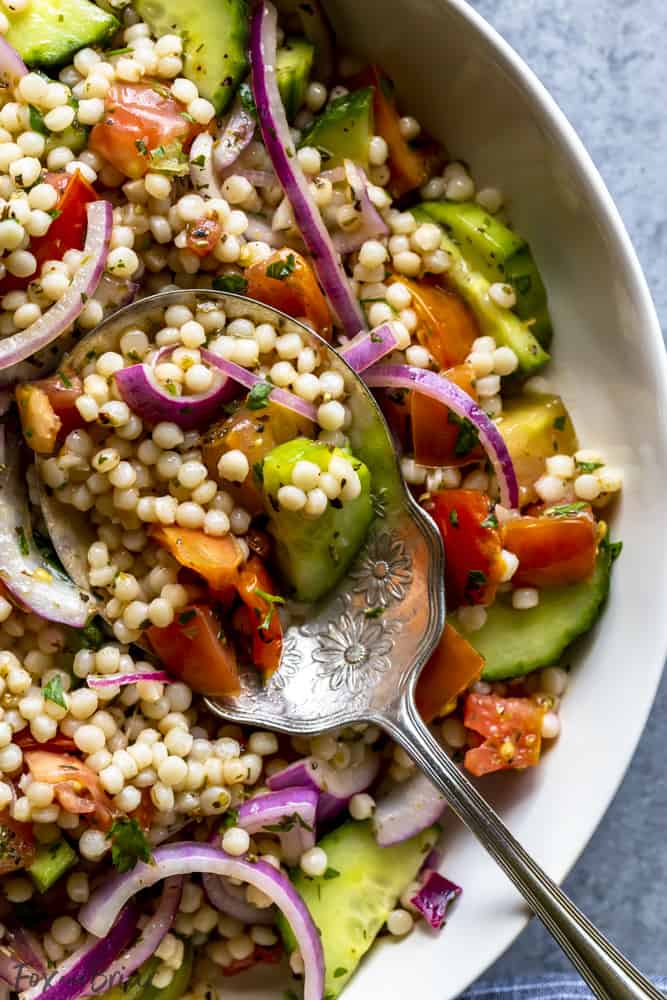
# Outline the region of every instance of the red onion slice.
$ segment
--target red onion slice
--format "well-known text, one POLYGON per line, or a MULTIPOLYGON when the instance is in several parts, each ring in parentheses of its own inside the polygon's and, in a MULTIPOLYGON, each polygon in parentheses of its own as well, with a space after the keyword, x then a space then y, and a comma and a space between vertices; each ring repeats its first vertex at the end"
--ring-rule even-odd
POLYGON ((6 85, 13 86, 19 80, 29 72, 27 67, 24 63, 16 50, 8 43, 4 37, 0 36, 0 79, 6 85))
POLYGON ((362 332, 344 346, 339 352, 356 372, 361 373, 378 362, 398 347, 399 338, 395 331, 393 321, 381 325, 368 332, 362 332))
POLYGON ((174 678, 166 672, 159 670, 151 671, 131 673, 122 673, 103 675, 87 675, 86 682, 89 687, 93 689, 99 689, 116 686, 122 686, 143 681, 155 681, 163 683, 172 683, 174 678))
POLYGON ((276 183, 276 177, 272 172, 263 170, 245 169, 232 169, 228 171, 227 175, 236 175, 241 176, 248 180, 254 187, 259 188, 269 187, 276 183))
POLYGON ((247 369, 216 354, 206 349, 200 349, 201 357, 210 364, 215 366, 231 379, 250 390, 257 385, 265 385, 269 387, 268 399, 272 402, 285 407, 313 422, 317 422, 317 411, 316 407, 295 394, 283 389, 273 386, 264 379, 252 373, 247 369))
POLYGON ((439 930, 444 926, 449 905, 462 894, 462 888, 445 878, 436 871, 426 869, 424 873, 422 887, 411 900, 412 905, 419 911, 434 929, 439 930))
POLYGON ((248 903, 245 898, 236 895, 236 891, 245 892, 244 888, 231 886, 225 878, 205 873, 202 877, 202 883, 205 891, 212 905, 220 911, 247 925, 257 924, 269 926, 275 923, 275 912, 274 907, 260 908, 248 903))
POLYGON ((213 384, 207 392, 183 396, 171 396, 156 380, 152 366, 141 363, 117 371, 115 378, 119 393, 130 408, 135 413, 149 426, 165 421, 175 423, 185 431, 204 426, 218 414, 222 405, 231 400, 236 393, 236 386, 230 378, 223 378, 218 372, 214 372, 213 384))
POLYGON ((510 454, 503 438, 495 424, 470 396, 449 380, 434 372, 405 365, 378 365, 366 372, 363 377, 367 385, 372 388, 397 388, 413 390, 444 404, 459 418, 469 420, 476 428, 480 441, 486 452, 497 476, 502 504, 511 509, 518 508, 519 496, 518 483, 510 454))
POLYGON ((32 931, 20 926, 8 926, 2 945, 11 948, 20 961, 35 969, 39 972, 45 972, 48 963, 40 942, 32 931))
POLYGON ((269 222, 260 216, 249 213, 246 213, 248 218, 248 225, 245 234, 247 241, 262 241, 275 248, 279 248, 283 246, 283 241, 279 233, 273 230, 269 222))
POLYGON ((430 827, 440 819, 447 805, 446 800, 424 774, 418 772, 404 783, 396 784, 388 794, 378 800, 373 817, 373 825, 378 843, 382 848, 404 842, 430 827))
POLYGON ((296 152, 280 96, 275 72, 277 15, 273 5, 265 0, 256 6, 251 23, 251 78, 259 122, 265 144, 278 179, 291 204, 296 223, 309 250, 321 284, 340 323, 348 336, 355 336, 366 324, 358 302, 352 293, 348 279, 319 211, 312 198, 308 184, 298 163, 296 152))
POLYGON ((214 170, 213 161, 214 140, 210 133, 205 132, 199 134, 194 140, 190 150, 189 161, 190 177, 195 191, 204 197, 223 199, 222 191, 214 170))
POLYGON ((361 224, 351 233, 337 232, 332 237, 336 250, 342 255, 354 252, 361 247, 366 240, 386 236, 389 232, 389 228, 371 201, 368 192, 368 182, 363 169, 349 160, 344 160, 344 172, 353 193, 355 202, 361 213, 361 224))
POLYGON ((254 886, 271 898, 284 915, 297 941, 304 964, 304 1000, 322 1000, 324 989, 324 957, 319 933, 303 901, 287 877, 265 862, 231 857, 219 848, 194 841, 188 841, 161 847, 154 851, 152 865, 140 862, 129 872, 114 875, 107 879, 80 910, 79 920, 83 927, 100 937, 108 933, 116 917, 128 901, 138 892, 174 875, 188 875, 199 872, 236 879, 254 886))
POLYGON ((184 876, 173 876, 165 880, 159 905, 136 941, 107 968, 104 973, 107 983, 117 986, 128 981, 132 974, 146 961, 153 956, 160 943, 172 927, 181 901, 184 880, 184 876))
POLYGON ((31 988, 21 995, 23 1000, 76 1000, 90 992, 90 985, 93 980, 105 975, 107 968, 129 943, 136 929, 138 918, 138 911, 132 905, 121 909, 120 907, 103 935, 89 936, 85 943, 60 964, 56 972, 48 977, 48 984, 45 988, 44 978, 40 977, 38 985, 31 988))
POLYGON ((317 790, 321 793, 318 801, 317 816, 318 822, 325 823, 339 816, 345 809, 351 797, 368 789, 378 775, 380 764, 379 755, 369 752, 361 763, 339 770, 326 762, 310 757, 295 762, 267 779, 267 785, 274 791, 303 786, 317 790))
POLYGON ((285 862, 290 866, 298 864, 302 854, 316 845, 315 829, 319 792, 312 788, 300 786, 272 792, 249 799, 240 806, 238 812, 238 825, 252 835, 259 832, 273 833, 279 837, 285 862))
POLYGON ((83 254, 83 262, 66 293, 38 319, 28 327, 0 340, 0 370, 4 370, 24 360, 62 335, 77 319, 89 298, 94 294, 103 272, 108 252, 112 228, 112 205, 105 201, 95 201, 87 206, 87 231, 83 254))
POLYGON ((25 480, 22 474, 20 437, 15 427, 5 425, 6 445, 5 464, 0 469, 0 581, 21 606, 26 607, 42 618, 79 628, 84 626, 95 609, 95 603, 90 595, 80 590, 70 580, 44 561, 33 541, 29 508, 25 490, 25 480))
POLYGON ((140 288, 139 283, 130 281, 126 279, 116 279, 104 273, 99 283, 94 297, 96 301, 111 313, 133 302, 137 296, 140 288))
POLYGON ((239 98, 237 98, 213 148, 213 161, 218 171, 223 172, 233 165, 241 153, 250 143, 255 132, 256 124, 255 120, 249 112, 245 110, 239 98))

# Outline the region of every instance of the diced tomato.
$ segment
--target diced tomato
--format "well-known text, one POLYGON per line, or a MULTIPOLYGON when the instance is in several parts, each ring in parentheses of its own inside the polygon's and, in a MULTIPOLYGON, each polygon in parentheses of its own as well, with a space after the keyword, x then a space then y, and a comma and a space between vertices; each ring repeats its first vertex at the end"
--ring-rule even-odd
POLYGON ((184 106, 173 98, 165 87, 158 83, 135 83, 115 82, 106 95, 104 119, 92 129, 89 140, 90 148, 101 155, 122 173, 131 178, 142 178, 152 166, 151 153, 157 150, 166 159, 173 152, 178 152, 188 145, 201 128, 186 119, 184 106))
POLYGON ((466 697, 464 716, 464 726, 485 738, 480 746, 467 751, 464 761, 466 769, 477 776, 501 770, 520 769, 536 765, 540 759, 542 722, 545 709, 528 698, 504 698, 493 695, 481 695, 472 693, 466 697))
POLYGON ((81 815, 94 814, 97 822, 101 828, 108 829, 111 824, 114 813, 112 805, 103 789, 97 774, 73 755, 53 753, 42 749, 25 753, 25 760, 33 780, 50 783, 55 786, 54 793, 59 804, 68 812, 81 815))
POLYGON ((403 388, 394 390, 377 390, 376 397, 390 430, 401 449, 406 450, 411 447, 411 419, 410 415, 411 393, 403 388))
POLYGON ((25 868, 31 864, 35 856, 35 847, 31 824, 18 822, 12 818, 7 810, 3 810, 0 814, 0 876, 25 868))
POLYGON ((444 712, 458 696, 480 677, 484 662, 483 658, 457 630, 447 624, 438 645, 420 674, 415 697, 417 707, 425 722, 429 723, 444 712))
POLYGON ((253 664, 268 678, 279 666, 282 648, 282 628, 277 607, 282 601, 277 594, 270 576, 260 559, 252 555, 239 573, 236 585, 238 594, 244 605, 245 615, 240 615, 237 620, 242 631, 251 638, 253 664), (279 598, 276 602, 267 600, 263 595, 279 598))
POLYGON ((234 536, 213 537, 199 530, 185 528, 175 525, 169 526, 156 524, 151 527, 150 534, 159 544, 168 549, 177 561, 183 566, 200 574, 215 591, 235 581, 237 570, 242 560, 242 551, 234 536))
POLYGON ((232 646, 223 633, 220 622, 211 607, 200 605, 188 605, 178 611, 172 624, 163 628, 151 626, 146 633, 151 646, 168 671, 181 678, 194 690, 207 695, 217 696, 238 694, 240 689, 236 656, 232 646))
POLYGON ((222 968, 222 975, 228 977, 236 975, 260 963, 273 964, 278 964, 281 960, 284 954, 281 946, 279 945, 268 947, 256 945, 254 951, 249 957, 242 959, 236 959, 222 968))
POLYGON ((204 218, 193 223, 189 223, 186 228, 186 245, 193 253, 202 258, 210 254, 216 246, 222 233, 222 228, 219 222, 215 219, 204 218))
MULTIPOLYGON (((428 467, 461 466, 483 458, 484 452, 478 442, 478 437, 474 427, 470 422, 459 418, 445 405, 420 393, 412 392, 410 406, 412 443, 415 462, 428 467)), ((474 373, 470 364, 466 363, 443 372, 443 376, 448 379, 477 401, 474 373)))
POLYGON ((471 350, 473 342, 480 334, 477 321, 467 305, 456 292, 428 281, 414 281, 401 276, 394 276, 389 283, 401 282, 412 292, 412 308, 417 313, 418 324, 415 332, 422 346, 428 350, 440 369, 451 368, 464 362, 471 350))
POLYGON ((59 373, 46 379, 17 386, 15 392, 24 438, 31 449, 40 454, 52 454, 58 442, 71 430, 84 425, 84 421, 75 405, 77 399, 82 393, 82 384, 78 376, 59 373))
POLYGON ((138 807, 129 814, 131 818, 135 819, 141 828, 145 833, 149 831, 153 823, 156 812, 156 808, 152 800, 149 788, 142 788, 141 793, 141 799, 138 807))
POLYGON ((77 753, 77 747, 72 738, 60 733, 52 739, 45 742, 41 743, 34 739, 34 738, 27 727, 19 732, 14 734, 13 740, 24 752, 35 750, 45 751, 58 754, 77 753))
POLYGON ((57 213, 45 235, 31 238, 29 249, 37 261, 37 270, 29 277, 17 277, 8 273, 0 283, 0 296, 10 291, 26 288, 30 282, 39 276, 43 264, 50 260, 61 260, 66 252, 71 249, 81 250, 84 246, 87 220, 86 205, 98 199, 98 194, 80 172, 71 175, 64 173, 47 173, 45 180, 61 193, 55 209, 57 213))
POLYGON ((393 82, 378 66, 370 66, 354 77, 351 83, 354 87, 374 86, 374 129, 376 134, 385 138, 389 151, 388 163, 391 173, 390 190, 395 199, 423 185, 430 175, 442 161, 442 151, 434 141, 424 137, 411 145, 402 135, 400 125, 400 114, 395 103, 393 82))
POLYGON ((514 586, 543 587, 573 584, 589 578, 594 572, 597 554, 598 535, 596 523, 589 508, 584 511, 571 513, 564 516, 545 514, 541 516, 526 516, 508 521, 503 528, 503 540, 505 548, 514 553, 519 560, 519 566, 513 577, 514 586))
POLYGON ((286 248, 276 251, 267 259, 254 263, 246 271, 247 295, 282 311, 293 317, 305 319, 324 339, 331 340, 332 324, 331 313, 313 270, 305 258, 295 251, 286 248))
POLYGON ((463 604, 471 605, 491 603, 502 574, 501 541, 491 502, 486 495, 477 491, 460 489, 433 492, 424 505, 438 525, 445 548, 445 579, 448 604, 450 610, 463 604))

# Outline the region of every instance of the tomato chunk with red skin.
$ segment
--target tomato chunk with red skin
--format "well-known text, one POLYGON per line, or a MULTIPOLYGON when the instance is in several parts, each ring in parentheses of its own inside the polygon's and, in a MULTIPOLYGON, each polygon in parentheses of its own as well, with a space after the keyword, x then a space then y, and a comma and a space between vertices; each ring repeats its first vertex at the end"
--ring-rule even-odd
POLYGON ((27 445, 40 454, 51 454, 57 445, 71 430, 84 426, 85 422, 76 406, 76 401, 82 393, 82 384, 78 376, 66 374, 62 372, 45 379, 17 386, 15 393, 23 432, 27 445))
POLYGON ((203 258, 210 254, 218 244, 222 231, 220 223, 215 219, 204 218, 193 223, 189 223, 186 228, 186 247, 199 257, 203 258))
POLYGON ((181 678, 194 690, 200 693, 213 696, 238 694, 240 690, 239 676, 235 651, 223 633, 221 623, 211 607, 200 605, 188 605, 179 610, 173 622, 168 626, 161 628, 152 625, 146 633, 151 646, 168 671, 181 678))
POLYGON ((102 786, 98 775, 90 768, 73 755, 55 753, 41 749, 25 752, 25 760, 33 780, 46 782, 53 785, 55 797, 61 807, 72 814, 81 815, 94 815, 95 822, 104 830, 110 827, 114 813, 113 807, 102 786))
POLYGON ((156 83, 134 83, 116 82, 110 88, 105 99, 105 112, 103 120, 92 129, 89 140, 90 148, 104 157, 121 173, 135 179, 145 176, 151 166, 150 152, 161 148, 167 150, 179 142, 184 149, 202 128, 188 121, 184 115, 185 106, 169 95, 163 85, 156 83))
POLYGON ((25 289, 31 282, 39 277, 44 263, 50 260, 62 260, 66 252, 71 249, 82 250, 84 245, 87 222, 86 206, 99 198, 94 188, 78 170, 74 174, 58 173, 47 174, 45 180, 58 190, 60 194, 55 211, 55 216, 48 230, 43 236, 33 237, 30 242, 29 249, 37 261, 36 271, 28 277, 17 277, 8 273, 0 284, 0 294, 3 295, 13 290, 25 289))
POLYGON ((516 555, 519 560, 519 566, 513 578, 514 586, 544 587, 570 585, 590 578, 595 569, 598 544, 598 528, 589 509, 564 516, 554 516, 547 513, 541 516, 526 516, 508 521, 503 528, 504 547, 516 555))
POLYGON ((252 555, 238 575, 238 580, 235 585, 239 596, 243 603, 242 613, 235 617, 236 626, 251 639, 251 652, 253 663, 267 679, 279 666, 282 648, 282 629, 277 606, 266 599, 263 595, 277 596, 271 577, 259 558, 252 555))
POLYGON ((415 694, 415 702, 420 713, 425 722, 429 723, 444 712, 458 696, 480 677, 484 662, 483 658, 465 638, 448 623, 436 648, 424 667, 419 677, 415 694))
MULTIPOLYGON (((484 453, 470 423, 460 419, 445 405, 418 392, 412 392, 410 405, 412 441, 414 457, 417 463, 428 467, 461 466, 483 458, 484 453)), ((444 371, 443 376, 465 392, 477 403, 474 372, 471 365, 466 363, 444 371)))
POLYGON ((505 698, 492 695, 482 695, 471 693, 466 697, 464 713, 464 726, 486 739, 482 744, 466 752, 464 763, 466 769, 476 776, 502 770, 521 769, 536 765, 540 760, 542 722, 546 710, 528 698, 505 698))
POLYGON ((452 609, 461 605, 489 604, 493 601, 497 586, 502 576, 501 541, 493 512, 493 506, 488 496, 478 491, 461 489, 440 491, 431 494, 424 506, 434 519, 440 531, 445 549, 445 582, 448 607, 452 609))
POLYGON ((417 315, 418 322, 415 333, 420 344, 428 350, 440 369, 446 369, 462 364, 470 353, 474 340, 480 335, 479 326, 471 310, 456 292, 427 280, 411 280, 401 275, 391 279, 390 284, 398 282, 406 286, 412 294, 412 307, 417 315))
POLYGON ((19 822, 13 819, 7 810, 3 810, 0 814, 0 876, 28 867, 33 861, 35 857, 35 846, 31 824, 19 822))
POLYGON ((295 318, 305 319, 324 339, 331 340, 332 318, 327 302, 312 268, 306 259, 295 251, 285 248, 276 251, 266 259, 253 264, 246 270, 247 292, 249 296, 276 308, 295 318))

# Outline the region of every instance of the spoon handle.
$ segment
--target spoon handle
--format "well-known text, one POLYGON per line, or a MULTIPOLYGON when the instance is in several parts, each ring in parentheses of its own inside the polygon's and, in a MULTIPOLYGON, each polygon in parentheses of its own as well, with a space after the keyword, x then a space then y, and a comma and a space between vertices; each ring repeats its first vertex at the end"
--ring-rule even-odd
POLYGON ((408 699, 401 704, 393 717, 378 720, 413 759, 421 769, 445 795, 449 805, 506 873, 588 984, 595 996, 601 1000, 664 1000, 664 996, 613 946, 536 863, 510 832, 461 770, 447 755, 434 739, 420 718, 412 700, 408 699))

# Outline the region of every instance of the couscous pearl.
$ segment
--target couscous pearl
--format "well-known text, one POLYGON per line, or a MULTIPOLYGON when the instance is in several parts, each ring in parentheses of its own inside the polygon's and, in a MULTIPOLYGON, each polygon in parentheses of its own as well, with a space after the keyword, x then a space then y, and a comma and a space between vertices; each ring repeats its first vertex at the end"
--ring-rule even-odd
POLYGON ((412 235, 410 241, 412 245, 417 251, 424 252, 432 252, 438 249, 442 238, 442 234, 439 226, 431 223, 424 223, 419 226, 412 235))
POLYGON ((104 748, 106 741, 106 737, 104 731, 97 725, 90 724, 79 727, 74 735, 74 741, 81 752, 88 754, 92 754, 104 748))
POLYGON ((503 308, 509 309, 513 308, 516 303, 516 296, 514 290, 511 285, 496 282, 490 286, 488 294, 495 304, 503 308))
POLYGON ((486 609, 480 605, 464 605, 458 608, 457 615, 458 621, 463 631, 468 632, 473 632, 482 628, 486 621, 487 615, 486 609))
POLYGON ((496 395, 500 392, 500 377, 496 374, 490 374, 476 379, 476 387, 477 393, 480 399, 487 398, 496 395))
POLYGON ((326 852, 321 847, 313 847, 306 851, 301 857, 300 862, 300 866, 305 875, 309 877, 321 877, 325 872, 328 865, 328 860, 326 852))
POLYGON ((510 347, 502 346, 493 351, 493 369, 498 376, 507 376, 513 373, 518 368, 518 359, 516 354, 510 347))
POLYGON ((201 506, 195 503, 186 501, 180 504, 177 509, 176 516, 177 523, 183 527, 194 529, 201 528, 204 522, 205 513, 201 506))
POLYGON ((414 924, 414 920, 412 916, 407 910, 401 909, 395 909, 388 915, 386 923, 387 929, 392 936, 406 936, 413 928, 414 924))
POLYGON ((541 734, 544 739, 554 739, 559 736, 561 729, 561 725, 559 717, 555 712, 551 711, 546 712, 542 720, 542 725, 541 734))
POLYGON ((474 196, 475 190, 474 181, 468 176, 463 174, 454 177, 446 183, 445 194, 447 199, 453 201, 461 202, 470 200, 474 196))
POLYGON ((298 511, 303 509, 306 503, 306 495, 303 490, 291 485, 287 485, 279 488, 277 495, 278 503, 285 509, 291 511, 298 511))
POLYGON ((557 697, 563 696, 568 686, 569 678, 566 670, 559 667, 550 667, 543 670, 540 675, 540 687, 547 693, 557 697))
POLYGON ((513 591, 512 596, 512 606, 518 610, 527 610, 537 606, 539 603, 539 591, 534 588, 527 587, 525 588, 518 588, 513 591))
POLYGON ((232 482, 243 483, 246 479, 250 470, 248 459, 244 453, 236 448, 223 454, 218 461, 217 469, 220 476, 232 482))
POLYGON ((284 388, 289 386, 295 379, 297 374, 292 364, 288 361, 281 361, 276 363, 271 367, 270 374, 271 381, 279 387, 284 388))
POLYGON ((336 400, 332 400, 319 406, 317 412, 317 421, 324 431, 335 431, 340 429, 345 424, 345 410, 342 404, 336 400))
POLYGON ((332 399, 337 399, 344 394, 345 388, 344 378, 336 371, 329 370, 321 373, 319 377, 320 388, 323 395, 332 399))
POLYGON ((88 860, 95 861, 99 861, 110 848, 110 842, 102 831, 91 829, 84 831, 79 840, 79 850, 82 856, 88 860))
POLYGON ((501 553, 502 567, 502 574, 500 580, 503 583, 509 582, 517 571, 519 564, 519 560, 515 554, 507 550, 503 549, 501 553))
POLYGON ((236 856, 240 856, 244 854, 249 850, 250 840, 248 833, 240 827, 232 827, 224 833, 222 840, 222 848, 229 854, 236 856))
POLYGON ((387 251, 384 245, 376 240, 367 240, 362 246, 359 252, 359 262, 365 267, 372 269, 377 267, 383 264, 387 258, 387 251))
POLYGON ((228 533, 230 528, 228 515, 222 511, 210 510, 205 514, 203 526, 205 533, 215 537, 219 537, 228 533))
POLYGON ((349 812, 354 820, 362 821, 370 818, 375 807, 375 801, 372 796, 365 793, 358 793, 351 797, 349 804, 349 812))
POLYGON ((431 361, 431 355, 426 349, 419 345, 411 345, 406 351, 406 360, 409 365, 425 369, 428 368, 431 361))
POLYGON ((292 473, 292 483, 296 486, 305 491, 310 490, 317 486, 320 476, 321 471, 319 466, 315 463, 305 460, 300 460, 295 463, 292 473))
POLYGON ((393 255, 393 263, 396 270, 400 273, 410 277, 414 277, 418 275, 421 269, 422 263, 420 256, 412 251, 407 250, 393 255))
POLYGON ((465 746, 467 742, 467 736, 465 728, 461 721, 454 717, 449 717, 443 721, 441 729, 442 737, 447 744, 454 749, 459 749, 465 746))
POLYGON ((578 499, 586 501, 592 501, 598 498, 601 492, 601 487, 599 479, 595 475, 589 474, 584 474, 577 477, 574 481, 574 492, 578 499))
MULTIPOLYGON (((535 484, 535 490, 538 495, 545 503, 550 504, 556 503, 564 497, 565 491, 565 482, 560 478, 551 474, 547 474, 540 477, 535 484)), ((575 484, 575 493, 576 491, 576 482, 575 484)))
POLYGON ((380 166, 386 163, 389 152, 387 142, 380 136, 377 135, 372 137, 369 143, 368 154, 369 163, 373 166, 380 166))
POLYGON ((474 374, 478 378, 488 376, 494 371, 495 363, 494 354, 489 351, 482 352, 480 351, 474 351, 467 357, 467 362, 472 366, 474 374))
POLYGON ((546 468, 548 475, 558 477, 561 479, 571 479, 575 473, 575 465, 574 460, 571 456, 563 455, 555 455, 546 458, 546 468))

